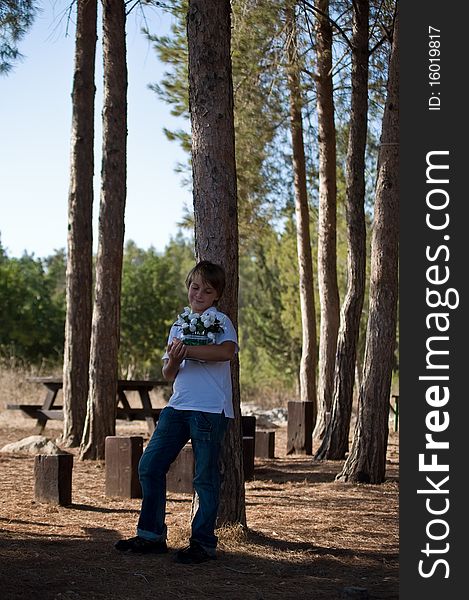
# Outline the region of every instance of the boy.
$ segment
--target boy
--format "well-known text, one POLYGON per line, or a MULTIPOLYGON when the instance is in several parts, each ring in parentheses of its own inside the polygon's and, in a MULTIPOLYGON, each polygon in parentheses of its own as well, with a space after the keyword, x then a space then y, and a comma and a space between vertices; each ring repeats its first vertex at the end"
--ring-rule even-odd
POLYGON ((193 314, 213 313, 222 323, 223 331, 215 334, 215 343, 201 346, 183 345, 181 328, 177 321, 172 327, 169 334, 167 350, 163 357, 163 375, 166 380, 173 381, 173 393, 166 407, 161 412, 156 429, 140 460, 139 473, 143 496, 136 537, 118 541, 115 546, 119 550, 143 553, 167 553, 165 515, 166 493, 166 475, 170 466, 186 443, 191 440, 195 463, 194 488, 198 496, 198 507, 191 525, 192 529, 189 546, 177 552, 175 561, 187 564, 197 564, 216 557, 217 538, 214 533, 219 501, 220 477, 218 463, 220 448, 229 419, 234 419, 232 398, 230 361, 238 350, 237 335, 232 323, 226 315, 217 311, 216 305, 223 292, 225 284, 225 272, 219 265, 206 261, 201 261, 191 270, 186 279, 190 308, 193 314))

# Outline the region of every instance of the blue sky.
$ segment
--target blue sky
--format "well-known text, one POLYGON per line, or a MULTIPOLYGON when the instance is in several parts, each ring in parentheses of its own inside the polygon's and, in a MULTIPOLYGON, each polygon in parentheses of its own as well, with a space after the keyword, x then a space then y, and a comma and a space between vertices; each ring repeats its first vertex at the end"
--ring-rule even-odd
MULTIPOLYGON (((9 257, 21 256, 25 251, 38 257, 46 257, 61 248, 66 248, 71 116, 71 97, 74 49, 74 13, 67 32, 67 20, 61 13, 65 4, 46 0, 30 31, 19 45, 24 58, 9 75, 0 79, 0 240, 9 257)), ((164 103, 148 88, 148 84, 160 81, 164 68, 158 61, 156 54, 140 31, 143 24, 141 17, 136 13, 128 16, 127 38, 129 84, 128 93, 128 181, 126 212, 126 241, 131 239, 141 248, 154 247, 161 252, 175 233, 185 205, 191 206, 191 192, 182 185, 182 175, 175 173, 176 163, 187 160, 177 142, 169 142, 164 135, 162 127, 189 129, 189 122, 170 116, 170 107, 164 103)), ((101 53, 99 49, 97 64, 95 183, 95 250, 97 239, 97 226, 99 206, 102 78, 101 53)), ((152 33, 167 33, 171 20, 159 8, 146 12, 147 25, 152 33)), ((98 23, 98 47, 101 39, 100 23, 98 23)))

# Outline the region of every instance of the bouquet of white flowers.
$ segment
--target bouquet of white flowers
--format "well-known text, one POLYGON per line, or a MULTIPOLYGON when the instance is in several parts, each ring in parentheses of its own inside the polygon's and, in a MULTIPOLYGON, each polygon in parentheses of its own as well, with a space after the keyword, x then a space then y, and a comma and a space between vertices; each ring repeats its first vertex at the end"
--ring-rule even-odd
POLYGON ((223 331, 224 320, 218 318, 216 310, 207 309, 201 316, 199 313, 193 313, 189 307, 185 307, 183 312, 179 315, 175 324, 181 328, 182 332, 182 339, 184 344, 189 345, 205 345, 211 343, 215 340, 215 334, 223 331))

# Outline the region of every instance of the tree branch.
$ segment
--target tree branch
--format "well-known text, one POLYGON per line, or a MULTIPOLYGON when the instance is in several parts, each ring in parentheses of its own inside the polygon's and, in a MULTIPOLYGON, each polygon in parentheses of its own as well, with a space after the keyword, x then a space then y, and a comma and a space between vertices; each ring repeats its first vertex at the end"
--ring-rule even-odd
POLYGON ((316 7, 307 0, 299 0, 303 5, 308 8, 314 13, 318 14, 329 21, 337 30, 341 34, 349 48, 352 49, 351 43, 345 31, 341 28, 339 24, 328 15, 323 12, 316 7))

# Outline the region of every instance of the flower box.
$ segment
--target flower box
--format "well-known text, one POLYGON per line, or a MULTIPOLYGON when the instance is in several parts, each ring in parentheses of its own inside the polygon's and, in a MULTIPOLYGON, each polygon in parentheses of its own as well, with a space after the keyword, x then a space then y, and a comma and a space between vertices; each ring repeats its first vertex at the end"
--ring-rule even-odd
POLYGON ((203 335, 192 334, 182 335, 182 340, 184 345, 196 346, 207 345, 211 343, 211 339, 207 336, 203 335))

